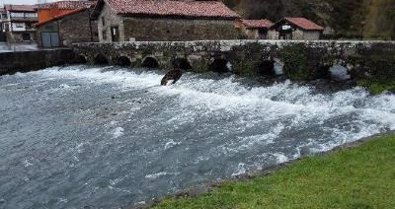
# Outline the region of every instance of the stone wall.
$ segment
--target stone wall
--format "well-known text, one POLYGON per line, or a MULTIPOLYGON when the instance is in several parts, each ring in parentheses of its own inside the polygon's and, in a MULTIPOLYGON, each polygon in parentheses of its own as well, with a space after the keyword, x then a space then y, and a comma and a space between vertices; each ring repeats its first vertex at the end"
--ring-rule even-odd
POLYGON ((115 14, 107 4, 105 4, 98 18, 98 23, 99 41, 102 43, 106 43, 111 42, 111 33, 110 29, 115 26, 119 28, 119 40, 120 42, 132 40, 141 41, 166 41, 170 40, 174 41, 197 40, 219 40, 236 39, 240 34, 234 26, 234 20, 208 19, 179 18, 151 17, 122 17, 115 14))
POLYGON ((304 31, 303 34, 303 39, 306 40, 319 40, 320 38, 321 32, 319 31, 304 31))
POLYGON ((119 27, 120 37, 120 41, 127 41, 124 36, 124 31, 123 20, 120 16, 116 15, 115 14, 111 8, 106 4, 104 4, 102 11, 97 21, 98 26, 99 40, 102 43, 106 43, 111 42, 111 34, 110 27, 113 26, 117 26, 119 27))
POLYGON ((189 63, 192 71, 201 72, 212 70, 213 63, 222 63, 231 65, 233 73, 244 76, 271 75, 273 70, 272 60, 282 63, 287 77, 294 80, 311 80, 327 77, 330 67, 336 64, 346 67, 354 78, 375 79, 385 78, 379 75, 386 75, 395 77, 395 42, 367 41, 297 41, 265 40, 235 40, 231 41, 197 41, 175 42, 134 42, 97 44, 93 43, 86 43, 73 45, 76 53, 86 58, 88 62, 94 63, 98 56, 105 57, 110 64, 117 64, 120 59, 127 59, 130 66, 141 67, 147 57, 156 59, 161 69, 173 69, 175 60, 183 60, 189 63), (383 66, 382 69, 376 66, 383 66), (374 72, 368 69, 375 69, 374 72))
POLYGON ((304 31, 300 30, 299 28, 295 28, 293 32, 292 33, 292 39, 295 40, 303 40, 304 38, 304 31))
POLYGON ((54 32, 59 34, 59 39, 61 46, 69 46, 74 43, 85 42, 98 42, 98 29, 96 21, 91 21, 90 18, 91 8, 84 11, 71 15, 70 15, 58 20, 52 21, 42 25, 37 28, 37 42, 39 47, 43 46, 42 42, 41 33, 44 32, 54 32))
POLYGON ((272 40, 276 40, 279 39, 279 32, 275 30, 269 30, 268 33, 268 39, 272 40))
POLYGON ((41 69, 48 67, 66 64, 70 64, 74 62, 75 58, 74 52, 70 49, 57 49, 55 50, 46 50, 34 51, 12 52, 0 53, 0 75, 8 74, 12 74, 18 72, 24 72, 36 70, 41 69))
MULTIPOLYGON (((317 31, 304 31, 300 29, 296 29, 296 30, 292 32, 292 36, 293 40, 319 40, 320 38, 321 32, 317 31)), ((279 32, 275 30, 269 30, 268 35, 268 39, 273 39, 271 40, 279 39, 279 32)))
POLYGON ((60 39, 63 43, 63 46, 68 46, 73 43, 86 42, 98 42, 98 34, 97 21, 90 21, 90 14, 92 9, 88 9, 84 11, 73 15, 67 16, 60 20, 60 27, 59 25, 60 32, 60 39))
POLYGON ((36 39, 36 32, 34 31, 26 31, 24 32, 8 32, 6 33, 7 39, 8 42, 11 43, 34 43, 34 42, 36 39), (30 39, 28 40, 24 40, 23 38, 23 34, 25 33, 30 35, 30 39))
POLYGON ((125 33, 125 39, 134 38, 138 41, 146 41, 153 40, 162 41, 173 40, 177 41, 190 40, 221 40, 236 39, 238 34, 237 30, 235 29, 233 20, 213 20, 174 18, 133 18, 125 18, 123 22, 125 33))

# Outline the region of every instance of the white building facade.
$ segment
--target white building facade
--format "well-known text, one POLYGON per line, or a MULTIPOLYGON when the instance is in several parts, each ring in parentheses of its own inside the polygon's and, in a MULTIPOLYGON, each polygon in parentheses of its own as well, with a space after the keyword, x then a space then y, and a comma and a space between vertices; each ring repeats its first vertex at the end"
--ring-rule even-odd
POLYGON ((35 38, 35 29, 33 25, 38 22, 38 18, 36 10, 34 6, 28 5, 6 5, 0 9, 1 16, 0 21, 0 41, 5 41, 13 43, 24 42, 34 42, 35 38))

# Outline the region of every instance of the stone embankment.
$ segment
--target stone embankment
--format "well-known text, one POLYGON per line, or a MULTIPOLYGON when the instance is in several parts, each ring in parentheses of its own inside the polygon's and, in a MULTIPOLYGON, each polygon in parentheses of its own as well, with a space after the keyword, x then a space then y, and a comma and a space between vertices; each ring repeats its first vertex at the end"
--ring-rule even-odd
POLYGON ((62 48, 63 49, 42 50, 30 51, 26 51, 8 52, 0 53, 0 75, 11 74, 18 72, 24 72, 42 69, 48 67, 74 63, 75 55, 72 49, 68 49, 62 48))

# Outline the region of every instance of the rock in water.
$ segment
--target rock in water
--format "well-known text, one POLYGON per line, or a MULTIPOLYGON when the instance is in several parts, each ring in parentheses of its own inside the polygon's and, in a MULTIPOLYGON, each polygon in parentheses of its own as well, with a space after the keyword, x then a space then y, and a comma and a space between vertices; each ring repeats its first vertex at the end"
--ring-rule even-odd
POLYGON ((174 84, 180 79, 182 75, 182 71, 179 69, 175 69, 170 71, 163 77, 163 78, 161 82, 161 85, 165 86, 174 84))

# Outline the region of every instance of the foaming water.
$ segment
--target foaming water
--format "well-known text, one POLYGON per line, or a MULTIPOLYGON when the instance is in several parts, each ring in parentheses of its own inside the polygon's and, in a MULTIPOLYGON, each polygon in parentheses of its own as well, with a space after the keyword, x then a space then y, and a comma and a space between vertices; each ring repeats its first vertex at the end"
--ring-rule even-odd
POLYGON ((0 79, 0 109, 3 115, 0 121, 0 200, 0 208, 80 208, 86 206, 93 208, 114 208, 149 201, 153 198, 220 179, 228 178, 268 167, 314 153, 330 150, 337 146, 379 133, 395 130, 395 95, 370 96, 364 89, 356 88, 338 92, 323 94, 317 93, 313 87, 298 85, 288 81, 265 87, 249 85, 232 76, 220 77, 187 73, 175 85, 165 87, 158 85, 165 72, 121 69, 110 67, 72 66, 64 68, 55 67, 35 72, 5 76, 0 79))

